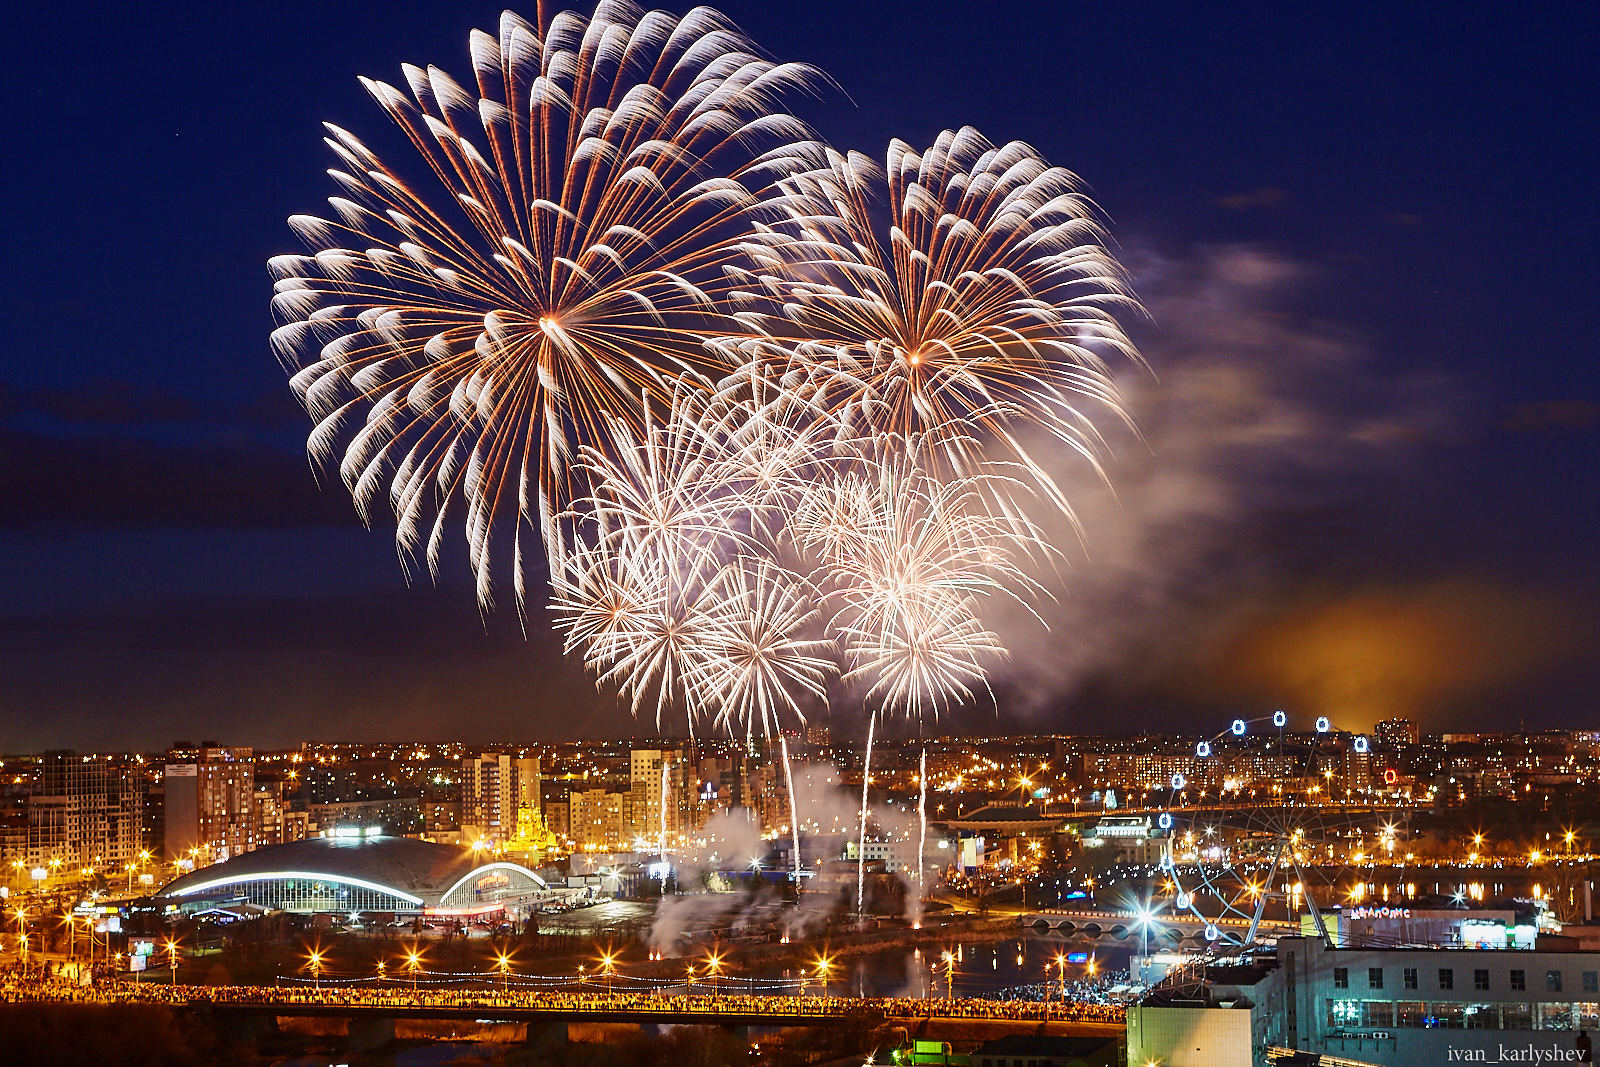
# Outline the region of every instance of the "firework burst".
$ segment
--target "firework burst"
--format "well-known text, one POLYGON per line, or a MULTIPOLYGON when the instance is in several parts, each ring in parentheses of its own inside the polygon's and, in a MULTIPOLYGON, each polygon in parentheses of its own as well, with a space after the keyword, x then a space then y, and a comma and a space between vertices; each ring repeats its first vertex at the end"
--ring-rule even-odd
MULTIPOLYGON (((1018 142, 995 146, 972 128, 944 132, 920 155, 900 140, 890 143, 885 171, 861 154, 828 151, 826 165, 782 181, 782 218, 759 228, 743 247, 758 269, 728 268, 739 280, 736 317, 814 367, 807 383, 814 404, 860 435, 884 433, 923 437, 936 445, 944 474, 979 473, 996 454, 1023 469, 1032 488, 1069 516, 1067 498, 1021 438, 1033 426, 1095 463, 1103 444, 1085 404, 1124 417, 1106 356, 1139 357, 1113 312, 1137 309, 1079 180, 1018 142), (878 202, 886 201, 890 226, 885 231, 875 222, 878 202)), ((1001 511, 1014 511, 1010 497, 1000 497, 1001 511)))
POLYGON ((408 567, 437 573, 448 513, 460 505, 480 602, 491 604, 492 535, 513 528, 513 575, 519 605, 524 595, 525 537, 540 536, 553 556, 561 544, 551 521, 572 495, 570 457, 584 444, 604 444, 620 425, 643 429, 646 398, 666 399, 680 373, 715 359, 701 337, 716 328, 728 234, 747 232, 751 211, 774 180, 818 159, 805 126, 780 110, 783 98, 818 81, 812 70, 768 61, 719 13, 702 7, 681 18, 606 0, 591 18, 561 12, 541 29, 507 12, 496 35, 474 30, 469 41, 474 81, 468 89, 437 67, 404 67, 407 92, 373 79, 362 82, 414 145, 432 179, 414 185, 343 128, 329 126, 327 142, 339 160, 332 217, 296 216, 289 221, 311 252, 275 257, 274 345, 314 423, 308 446, 317 462, 337 468, 363 517, 371 520, 384 493, 398 520, 397 544, 408 567))

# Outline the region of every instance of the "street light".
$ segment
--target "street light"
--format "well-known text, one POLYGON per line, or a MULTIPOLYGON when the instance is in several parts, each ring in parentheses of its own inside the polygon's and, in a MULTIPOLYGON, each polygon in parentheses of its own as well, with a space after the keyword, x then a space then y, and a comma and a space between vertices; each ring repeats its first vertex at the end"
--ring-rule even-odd
POLYGON ((942 961, 945 965, 947 984, 947 1002, 953 999, 953 974, 955 963, 955 955, 949 951, 942 952, 942 961))
POLYGON ((502 978, 502 988, 503 994, 508 992, 508 985, 511 961, 510 955, 501 952, 496 958, 496 969, 500 974, 502 978))
POLYGON ((174 939, 170 937, 165 942, 164 947, 168 955, 170 971, 170 980, 169 984, 175 984, 175 979, 177 963, 177 958, 178 942, 174 939))
POLYGON ((421 955, 414 943, 406 954, 406 967, 411 975, 414 996, 417 989, 417 978, 421 963, 421 955))
POLYGON ((828 995, 828 983, 833 964, 830 958, 823 956, 819 956, 814 967, 822 986, 822 998, 826 999, 828 995))
POLYGON ((1149 929, 1154 917, 1154 912, 1146 905, 1141 905, 1137 914, 1137 920, 1141 929, 1141 955, 1148 958, 1148 939, 1149 929))
POLYGON ((713 980, 713 995, 720 994, 720 976, 723 956, 719 953, 710 953, 706 963, 706 968, 713 980))
POLYGON ((314 981, 314 988, 320 990, 320 972, 322 968, 323 952, 319 949, 313 949, 308 957, 308 968, 312 973, 314 981))

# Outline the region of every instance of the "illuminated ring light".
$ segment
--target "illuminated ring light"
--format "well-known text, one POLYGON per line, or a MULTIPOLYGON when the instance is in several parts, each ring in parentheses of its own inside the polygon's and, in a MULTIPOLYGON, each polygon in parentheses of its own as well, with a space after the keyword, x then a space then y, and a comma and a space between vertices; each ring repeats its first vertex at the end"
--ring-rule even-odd
POLYGON ((1205 929, 1205 936, 1207 941, 1216 941, 1220 936, 1220 932, 1216 924, 1212 923, 1208 923, 1205 929))
POLYGON ((1396 783, 1398 779, 1398 773, 1392 768, 1384 770, 1384 780, 1387 785, 1392 785, 1396 783))
POLYGON ((1158 824, 1161 829, 1170 829, 1173 824, 1173 818, 1170 812, 1162 812, 1158 818, 1158 824))
POLYGON ((1325 716, 1321 716, 1316 721, 1316 730, 1320 733, 1325 733, 1329 731, 1331 727, 1330 720, 1325 716))
POLYGON ((1354 752, 1366 754, 1369 750, 1369 742, 1367 736, 1359 736, 1354 739, 1354 752))
POLYGON ((1233 735, 1238 736, 1243 736, 1246 732, 1247 726, 1244 720, 1235 718, 1233 721, 1231 728, 1233 735))
POLYGON ((1186 779, 1181 773, 1172 775, 1171 782, 1171 787, 1175 790, 1183 790, 1186 784, 1186 779))
POLYGON ((1171 871, 1175 868, 1175 860, 1169 851, 1164 851, 1159 865, 1162 870, 1171 871))
POLYGON ((1187 892, 1181 891, 1176 896, 1175 903, 1178 910, 1185 911, 1189 910, 1192 904, 1192 896, 1187 892))
POLYGON ((1273 715, 1273 722, 1274 726, 1281 728, 1287 725, 1287 714, 1282 710, 1276 710, 1273 715))
POLYGON ((1205 758, 1210 756, 1212 751, 1210 741, 1200 741, 1196 747, 1196 756, 1200 758, 1205 758))

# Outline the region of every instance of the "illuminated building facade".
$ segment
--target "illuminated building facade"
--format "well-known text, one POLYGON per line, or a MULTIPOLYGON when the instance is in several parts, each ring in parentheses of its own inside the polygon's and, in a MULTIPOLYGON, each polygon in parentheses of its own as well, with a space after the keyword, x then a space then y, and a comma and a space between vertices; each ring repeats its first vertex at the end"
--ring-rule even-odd
POLYGON ((69 752, 53 752, 40 756, 26 795, 26 838, 19 855, 25 866, 59 872, 63 870, 119 870, 137 859, 142 839, 143 805, 139 765, 130 760, 107 756, 87 756, 69 752))
POLYGON ((340 828, 323 837, 263 848, 221 864, 184 875, 162 888, 155 896, 156 906, 171 911, 195 912, 242 901, 275 910, 312 914, 367 912, 411 914, 470 915, 512 910, 543 897, 548 887, 535 872, 519 864, 497 859, 484 863, 475 849, 379 834, 371 828, 340 828))
POLYGON ((480 839, 492 845, 505 845, 516 837, 519 811, 528 807, 538 812, 540 805, 540 762, 538 758, 488 752, 474 757, 463 758, 460 765, 460 827, 464 836, 473 840, 480 839))
POLYGON ((199 866, 225 861, 253 850, 260 842, 257 836, 253 750, 249 747, 228 747, 206 744, 192 751, 192 757, 180 762, 169 757, 163 778, 165 861, 184 862, 199 866))

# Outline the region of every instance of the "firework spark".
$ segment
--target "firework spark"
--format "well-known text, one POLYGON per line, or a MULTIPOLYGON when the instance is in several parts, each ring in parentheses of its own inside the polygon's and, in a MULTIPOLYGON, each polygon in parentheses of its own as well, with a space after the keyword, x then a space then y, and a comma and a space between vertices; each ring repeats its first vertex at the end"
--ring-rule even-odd
POLYGON ((1113 312, 1138 310, 1077 176, 1045 163, 1030 147, 1016 142, 997 147, 972 128, 943 132, 924 154, 892 141, 884 171, 862 154, 828 151, 826 166, 783 180, 782 218, 759 228, 743 249, 760 266, 748 272, 729 266, 744 284, 732 297, 743 308, 735 316, 813 365, 814 402, 863 435, 878 432, 927 437, 938 444, 946 473, 980 472, 996 454, 1024 469, 1033 488, 1069 516, 1067 497, 1023 442, 1020 432, 1034 426, 1096 464, 1102 443, 1084 403, 1124 416, 1105 356, 1139 357, 1113 312), (885 235, 874 214, 878 201, 886 201, 890 224, 885 235))
POLYGON ((626 426, 616 429, 611 452, 586 446, 577 462, 592 490, 561 517, 574 546, 555 583, 555 623, 603 683, 612 683, 633 700, 636 714, 653 693, 658 723, 669 706, 682 707, 692 732, 699 717, 713 715, 713 725, 750 738, 780 732, 786 720, 804 723, 801 700, 823 698, 834 669, 832 642, 818 636, 820 607, 807 579, 778 561, 774 542, 762 537, 761 499, 774 494, 780 473, 766 462, 778 433, 751 429, 761 422, 746 384, 745 401, 730 398, 734 387, 712 392, 681 391, 666 421, 635 438, 626 426))
POLYGON ((754 208, 773 181, 818 159, 807 128, 780 109, 785 96, 819 82, 809 67, 769 62, 723 15, 702 7, 681 18, 606 0, 590 19, 565 11, 541 29, 507 12, 496 35, 474 30, 469 43, 475 82, 470 90, 436 67, 404 67, 409 93, 368 78, 362 83, 414 144, 433 180, 413 185, 348 131, 329 125, 326 141, 340 161, 331 219, 297 215, 289 221, 311 252, 273 258, 275 350, 293 372, 292 385, 314 420, 308 446, 316 461, 338 469, 364 519, 371 519, 385 490, 398 521, 397 544, 409 571, 438 573, 448 514, 460 505, 480 602, 492 604, 492 535, 513 528, 513 575, 519 606, 524 595, 526 537, 543 536, 547 552, 560 554, 552 520, 571 496, 570 458, 582 444, 603 443, 620 426, 645 426, 644 398, 666 399, 681 371, 715 361, 701 336, 717 323, 728 234, 747 232, 754 208))
POLYGON ((985 663, 1004 653, 999 637, 981 624, 979 598, 998 594, 1021 598, 1038 587, 1015 562, 1020 548, 1047 551, 1041 537, 1020 538, 1012 522, 992 516, 984 506, 988 476, 935 478, 922 464, 929 449, 924 441, 879 440, 862 467, 815 486, 796 517, 799 538, 822 557, 823 586, 835 608, 829 628, 838 635, 847 670, 844 678, 868 680, 868 705, 921 722, 970 699, 986 677, 985 663))

